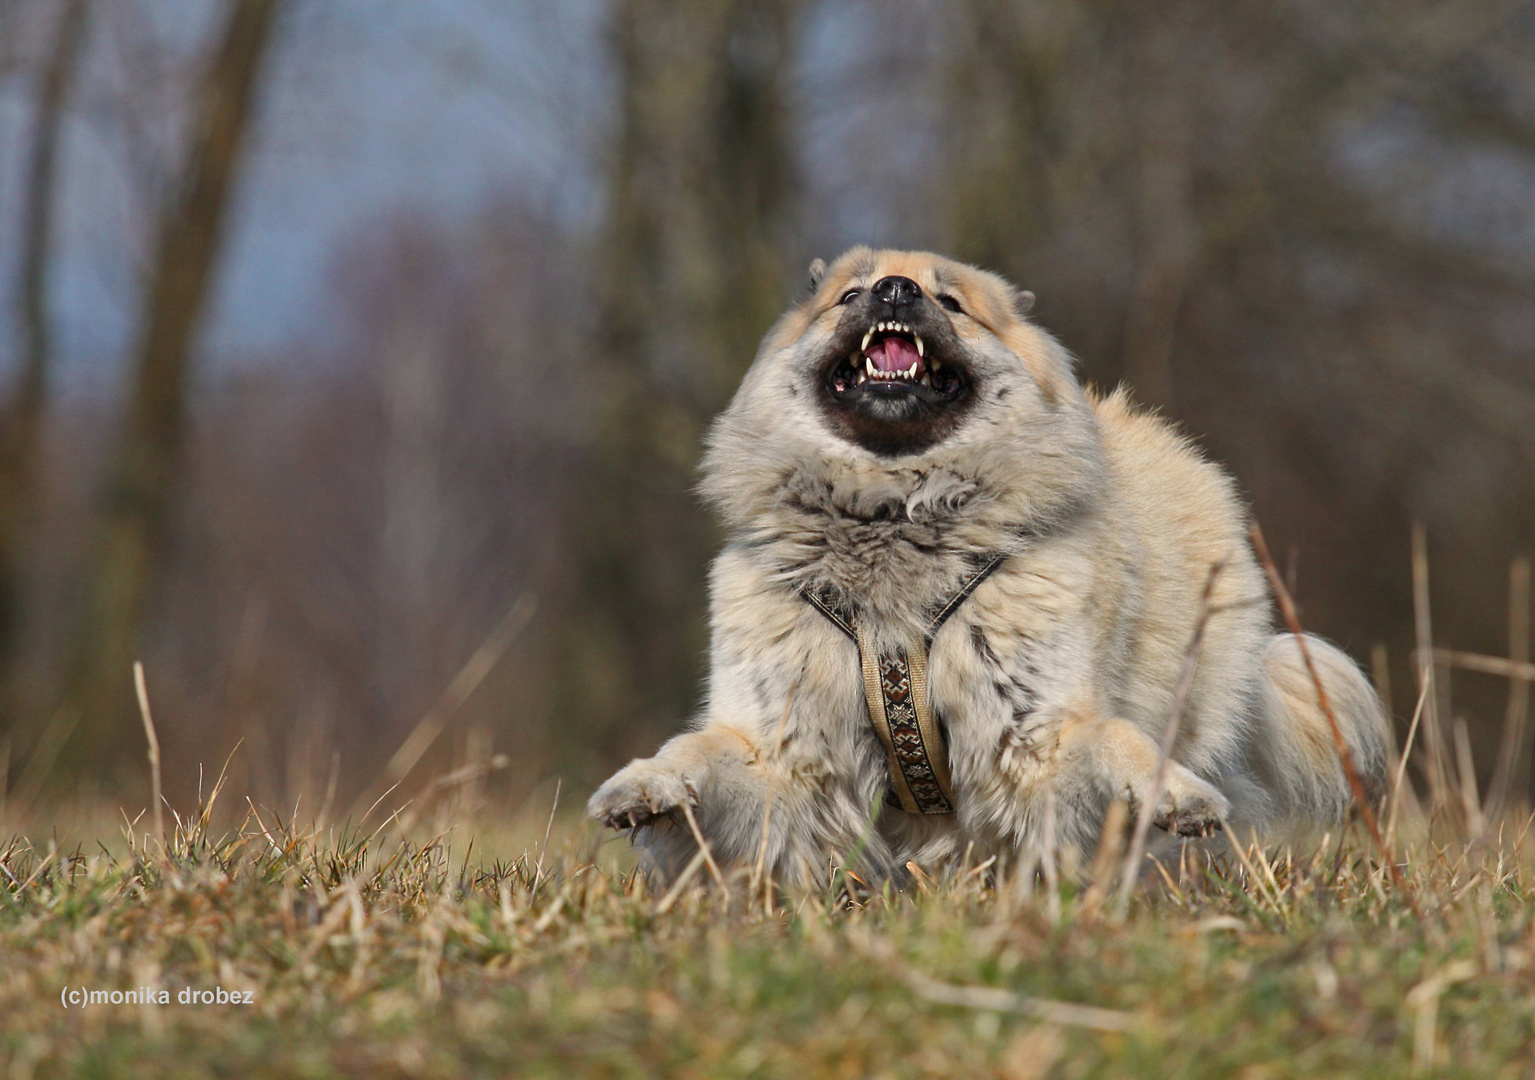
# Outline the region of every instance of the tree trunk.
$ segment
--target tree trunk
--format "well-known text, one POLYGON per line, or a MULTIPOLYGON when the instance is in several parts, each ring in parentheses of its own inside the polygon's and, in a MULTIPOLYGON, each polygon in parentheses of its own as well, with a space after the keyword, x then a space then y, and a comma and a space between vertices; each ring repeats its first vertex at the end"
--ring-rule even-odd
POLYGON ((23 212, 19 290, 22 354, 15 384, 0 425, 0 732, 13 731, 21 720, 20 663, 23 618, 24 565, 36 518, 42 431, 47 402, 47 375, 53 349, 47 310, 47 274, 53 260, 54 208, 59 143, 65 106, 87 20, 88 0, 66 0, 59 16, 53 48, 39 85, 23 212))
POLYGON ((131 703, 130 672, 154 567, 172 500, 185 415, 191 352, 213 280, 227 204, 236 177, 257 75, 280 0, 233 0, 223 39, 201 85, 179 190, 164 213, 153 270, 148 284, 142 334, 131 377, 121 434, 109 476, 84 582, 85 591, 64 690, 64 715, 79 717, 72 760, 108 761, 137 729, 126 714, 131 703))

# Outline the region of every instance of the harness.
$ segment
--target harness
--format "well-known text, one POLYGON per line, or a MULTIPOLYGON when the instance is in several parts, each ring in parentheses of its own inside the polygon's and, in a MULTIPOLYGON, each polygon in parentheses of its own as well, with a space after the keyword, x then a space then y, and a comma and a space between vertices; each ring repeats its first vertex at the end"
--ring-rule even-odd
POLYGON ((892 789, 886 801, 912 814, 937 815, 954 813, 954 799, 942 726, 932 711, 928 683, 928 649, 938 630, 985 579, 1008 557, 1005 553, 979 557, 956 593, 938 607, 925 626, 923 637, 881 651, 875 646, 872 631, 860 618, 857 605, 830 586, 802 589, 803 598, 857 644, 870 723, 887 752, 892 789))

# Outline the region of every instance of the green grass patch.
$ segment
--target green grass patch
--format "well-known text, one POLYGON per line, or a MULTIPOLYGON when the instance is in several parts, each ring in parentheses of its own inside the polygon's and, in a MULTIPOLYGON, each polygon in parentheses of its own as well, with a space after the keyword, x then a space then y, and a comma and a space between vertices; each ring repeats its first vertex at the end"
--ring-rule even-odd
POLYGON ((593 862, 591 833, 540 860, 536 850, 512 859, 469 858, 448 842, 295 829, 264 813, 219 837, 194 821, 162 849, 141 835, 67 850, 18 837, 0 846, 0 1075, 12 1077, 815 1077, 1238 1077, 1535 1076, 1535 962, 1529 874, 1517 846, 1403 844, 1404 892, 1354 843, 1233 855, 1224 838, 1147 878, 1122 920, 1102 888, 1065 888, 1053 898, 1032 878, 995 881, 987 870, 900 890, 868 890, 841 873, 834 891, 786 897, 736 874, 727 895, 705 874, 670 898, 612 859, 593 862), (170 994, 169 1004, 68 1004, 68 990, 128 992, 145 987, 170 994), (178 1002, 183 992, 250 995, 251 1004, 178 1002))

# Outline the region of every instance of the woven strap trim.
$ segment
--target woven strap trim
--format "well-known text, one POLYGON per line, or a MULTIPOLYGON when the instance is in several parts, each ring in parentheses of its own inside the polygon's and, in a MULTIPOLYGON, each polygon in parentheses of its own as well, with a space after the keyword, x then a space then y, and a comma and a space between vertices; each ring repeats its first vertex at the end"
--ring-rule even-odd
POLYGON ((848 637, 857 642, 856 617, 856 610, 830 588, 800 590, 802 596, 848 637))
POLYGON ((916 642, 878 652, 866 627, 857 628, 865 695, 871 722, 886 750, 893 792, 903 810, 917 814, 952 814, 954 803, 947 765, 947 752, 928 700, 925 650, 916 642))
POLYGON ((951 598, 943 604, 929 622, 927 629, 927 639, 929 643, 949 617, 968 599, 979 585, 1005 561, 1008 555, 999 553, 982 561, 951 598))
POLYGON ((858 646, 866 703, 871 724, 887 753, 893 797, 905 812, 920 814, 952 814, 955 803, 945 741, 930 702, 927 647, 940 627, 1007 557, 1000 553, 982 561, 928 622, 924 641, 913 640, 880 652, 868 628, 860 623, 856 606, 836 591, 827 588, 801 591, 804 598, 858 646))

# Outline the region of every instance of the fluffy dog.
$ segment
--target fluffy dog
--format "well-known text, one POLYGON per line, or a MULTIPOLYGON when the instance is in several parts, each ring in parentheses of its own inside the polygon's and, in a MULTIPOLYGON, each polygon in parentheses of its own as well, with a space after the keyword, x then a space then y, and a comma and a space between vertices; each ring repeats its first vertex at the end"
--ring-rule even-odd
MULTIPOLYGON (((1150 798, 1163 734, 1214 567, 1211 609, 1153 823, 1181 836, 1208 835, 1227 821, 1267 828, 1289 821, 1331 822, 1347 811, 1351 793, 1295 639, 1275 631, 1266 583, 1247 541, 1247 514, 1229 478, 1164 421, 1135 409, 1123 391, 1099 399, 1077 383, 1067 351, 1026 317, 1033 298, 992 274, 927 253, 852 249, 828 268, 816 261, 808 294, 777 321, 708 442, 702 491, 730 532, 710 576, 712 640, 706 702, 690 730, 612 776, 591 798, 588 812, 614 828, 632 828, 656 866, 672 873, 696 851, 690 812, 717 859, 768 866, 784 881, 808 883, 835 858, 854 859, 870 874, 899 874, 907 861, 938 868, 960 856, 1018 858, 1043 844, 1090 846, 1112 801, 1138 809, 1150 798)), ((1345 653, 1313 636, 1307 643, 1362 778, 1378 786, 1385 768, 1386 721, 1372 689, 1345 653)))

